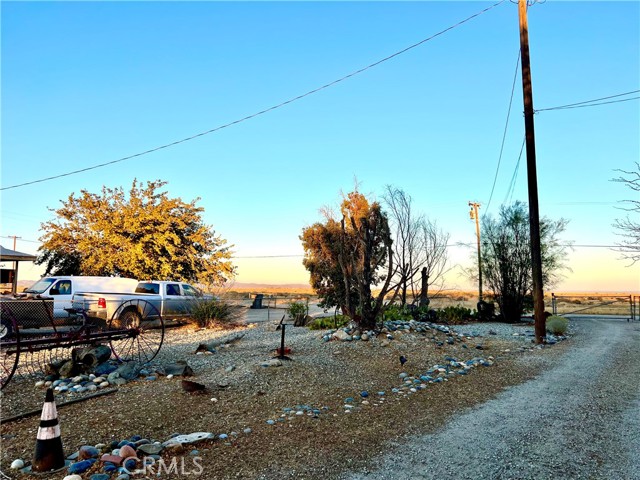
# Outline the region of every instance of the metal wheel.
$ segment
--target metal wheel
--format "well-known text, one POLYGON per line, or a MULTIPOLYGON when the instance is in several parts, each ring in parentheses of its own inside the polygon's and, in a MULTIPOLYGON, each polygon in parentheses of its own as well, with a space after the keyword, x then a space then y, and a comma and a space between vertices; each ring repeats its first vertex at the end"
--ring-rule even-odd
POLYGON ((0 321, 0 389, 3 389, 9 382, 13 376, 17 368, 20 354, 20 335, 18 327, 14 319, 3 316, 0 321))
POLYGON ((108 324, 108 330, 112 332, 114 337, 109 343, 115 358, 122 361, 136 361, 140 363, 147 363, 155 357, 161 348, 164 338, 164 323, 159 311, 151 302, 141 299, 125 301, 115 312, 108 324))

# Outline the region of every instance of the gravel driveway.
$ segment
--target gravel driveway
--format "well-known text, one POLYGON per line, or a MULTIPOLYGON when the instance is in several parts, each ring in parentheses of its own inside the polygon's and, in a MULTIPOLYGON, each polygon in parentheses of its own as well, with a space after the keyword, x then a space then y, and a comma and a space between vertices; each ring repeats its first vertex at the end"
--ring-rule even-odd
POLYGON ((508 389, 496 398, 458 416, 439 432, 415 438, 406 444, 397 444, 365 472, 357 472, 345 478, 358 479, 604 479, 628 480, 640 479, 640 325, 622 320, 590 317, 572 319, 571 326, 576 334, 567 353, 548 365, 545 373, 530 381, 508 389))

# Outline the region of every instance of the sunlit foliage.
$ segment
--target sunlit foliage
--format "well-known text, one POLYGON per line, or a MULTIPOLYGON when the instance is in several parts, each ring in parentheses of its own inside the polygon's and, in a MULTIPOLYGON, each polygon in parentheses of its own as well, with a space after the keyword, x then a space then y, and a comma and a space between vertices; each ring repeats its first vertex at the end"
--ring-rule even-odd
POLYGON ((46 274, 120 276, 141 279, 178 280, 220 285, 235 275, 235 269, 230 260, 232 247, 209 226, 204 224, 201 217, 203 208, 197 206, 198 199, 186 203, 179 198, 170 198, 166 191, 161 191, 166 182, 158 180, 144 184, 135 180, 128 194, 121 188, 103 188, 99 195, 82 189, 79 196, 74 193, 61 202, 61 208, 51 210, 55 215, 54 219, 41 224, 43 242, 37 263, 46 265, 46 274))

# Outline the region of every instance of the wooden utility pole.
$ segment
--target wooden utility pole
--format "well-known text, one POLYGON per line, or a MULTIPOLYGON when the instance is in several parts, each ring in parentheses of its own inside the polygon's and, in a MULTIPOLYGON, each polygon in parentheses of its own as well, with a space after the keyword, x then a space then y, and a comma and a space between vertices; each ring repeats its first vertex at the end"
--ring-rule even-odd
POLYGON ((470 217, 472 220, 475 219, 476 230, 477 240, 477 245, 479 277, 479 298, 478 303, 483 302, 482 270, 481 261, 481 243, 478 208, 481 204, 473 202, 469 202, 469 206, 471 207, 470 213, 470 217))
POLYGON ((534 309, 535 335, 536 343, 542 343, 546 334, 544 310, 544 304, 542 278, 542 267, 540 233, 538 197, 535 146, 534 123, 534 114, 530 62, 527 15, 527 0, 519 0, 518 6, 519 15, 522 75, 526 144, 530 228, 532 267, 532 276, 534 309))
MULTIPOLYGON (((15 294, 17 293, 17 284, 18 262, 14 260, 13 265, 13 270, 12 289, 12 293, 15 294)), ((16 240, 22 237, 15 236, 11 236, 8 238, 13 238, 13 250, 16 251, 16 240)))

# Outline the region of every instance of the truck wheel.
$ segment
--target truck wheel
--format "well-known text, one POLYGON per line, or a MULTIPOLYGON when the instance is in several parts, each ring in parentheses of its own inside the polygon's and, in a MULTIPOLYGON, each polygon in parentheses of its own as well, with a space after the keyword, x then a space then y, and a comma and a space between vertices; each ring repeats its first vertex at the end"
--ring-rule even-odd
POLYGON ((2 318, 0 321, 0 339, 6 340, 14 336, 15 330, 13 325, 13 321, 7 318, 2 318))
POLYGON ((140 314, 134 309, 127 309, 121 314, 119 318, 119 322, 120 328, 126 329, 135 328, 139 327, 142 319, 140 314))

